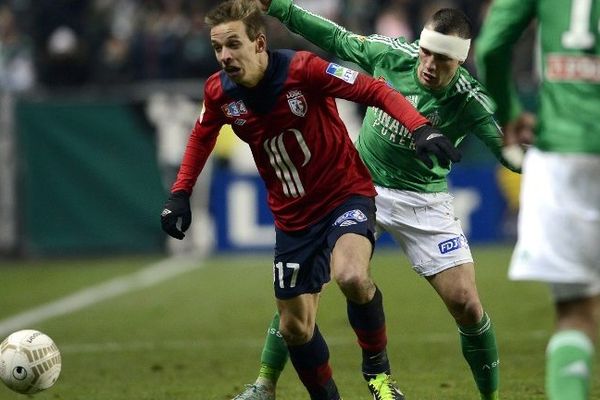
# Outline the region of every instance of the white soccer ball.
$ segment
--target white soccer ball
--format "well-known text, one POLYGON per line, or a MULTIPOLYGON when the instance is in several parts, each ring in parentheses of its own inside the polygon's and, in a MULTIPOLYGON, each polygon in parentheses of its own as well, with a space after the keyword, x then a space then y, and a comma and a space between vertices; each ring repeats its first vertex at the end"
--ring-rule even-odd
POLYGON ((61 356, 58 348, 51 338, 44 333, 34 330, 20 330, 9 335, 0 345, 0 378, 10 389, 23 394, 32 394, 49 388, 55 383, 59 376, 61 369, 61 356))

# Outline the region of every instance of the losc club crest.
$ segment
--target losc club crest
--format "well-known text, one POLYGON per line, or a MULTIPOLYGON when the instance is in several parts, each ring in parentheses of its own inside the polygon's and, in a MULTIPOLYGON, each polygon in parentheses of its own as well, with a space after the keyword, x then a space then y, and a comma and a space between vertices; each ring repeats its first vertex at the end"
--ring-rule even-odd
POLYGON ((305 98, 301 92, 297 90, 292 90, 287 93, 287 99, 290 109, 292 113, 300 117, 305 117, 307 110, 307 103, 305 98))

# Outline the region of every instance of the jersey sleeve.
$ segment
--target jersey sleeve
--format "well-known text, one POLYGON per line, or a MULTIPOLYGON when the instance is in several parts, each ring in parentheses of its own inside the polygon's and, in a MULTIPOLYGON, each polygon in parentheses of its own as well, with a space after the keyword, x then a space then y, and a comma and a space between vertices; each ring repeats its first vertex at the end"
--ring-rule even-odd
POLYGON ((501 128, 496 121, 493 114, 494 104, 490 99, 486 99, 484 93, 479 93, 478 97, 484 101, 480 102, 473 99, 467 107, 464 117, 464 121, 473 121, 473 123, 467 127, 467 131, 476 135, 492 153, 499 162, 505 167, 514 172, 521 172, 520 167, 512 165, 509 161, 505 159, 502 153, 503 145, 503 133, 501 128))
POLYGON ((305 78, 319 93, 333 97, 337 97, 382 109, 405 126, 411 132, 417 128, 430 122, 416 110, 404 96, 389 86, 383 81, 377 80, 367 75, 339 65, 328 62, 311 53, 304 53, 307 54, 303 70, 307 74, 305 78))
POLYGON ((205 93, 203 107, 199 117, 194 126, 189 137, 183 157, 182 162, 175 181, 171 188, 171 192, 184 191, 191 194, 197 179, 214 147, 221 127, 224 123, 220 110, 215 108, 209 96, 205 86, 205 93))
POLYGON ((272 0, 268 14, 277 18, 282 22, 293 32, 299 34, 312 43, 341 59, 355 63, 367 72, 373 74, 374 67, 381 56, 390 49, 390 37, 380 41, 370 40, 366 37, 351 32, 331 21, 308 11, 295 4, 290 0, 272 0))
POLYGON ((511 68, 512 48, 535 15, 535 0, 497 0, 492 3, 476 44, 475 55, 479 77, 486 86, 498 106, 497 115, 499 122, 503 125, 516 118, 521 111, 521 107, 512 78, 511 68))

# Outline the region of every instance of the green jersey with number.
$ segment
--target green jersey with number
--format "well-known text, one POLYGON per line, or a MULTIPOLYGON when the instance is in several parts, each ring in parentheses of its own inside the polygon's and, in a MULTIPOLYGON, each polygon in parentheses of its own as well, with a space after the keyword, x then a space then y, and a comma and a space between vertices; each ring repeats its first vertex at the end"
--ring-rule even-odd
MULTIPOLYGON (((403 37, 393 38, 376 35, 366 37, 354 34, 334 23, 307 11, 287 0, 272 0, 268 13, 278 18, 291 30, 341 59, 355 63, 374 77, 381 79, 400 92, 457 146, 469 132, 477 135, 501 162, 511 168, 501 157, 502 134, 493 116, 495 105, 484 89, 464 68, 460 67, 448 86, 440 90, 431 90, 422 85, 417 76, 419 42, 407 42, 403 37)), ((411 134, 406 128, 380 109, 370 107, 367 111, 356 145, 363 160, 369 169, 375 184, 390 188, 423 192, 433 192, 448 191, 446 177, 449 170, 439 166, 436 159, 434 168, 430 169, 417 159, 411 134)))
POLYGON ((536 17, 539 25, 538 39, 540 47, 540 70, 542 81, 540 92, 540 104, 535 146, 544 151, 586 153, 600 153, 600 33, 600 0, 495 0, 491 8, 477 43, 476 55, 480 72, 491 94, 498 101, 498 116, 501 124, 514 119, 521 110, 511 78, 510 63, 512 46, 532 20, 536 17))

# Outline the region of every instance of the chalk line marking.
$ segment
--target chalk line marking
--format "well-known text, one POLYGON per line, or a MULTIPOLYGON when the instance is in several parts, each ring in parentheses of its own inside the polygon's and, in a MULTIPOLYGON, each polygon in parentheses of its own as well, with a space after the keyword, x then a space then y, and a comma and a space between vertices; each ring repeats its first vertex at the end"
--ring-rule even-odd
POLYGON ((17 330, 28 328, 43 321, 59 316, 75 312, 90 306, 126 293, 152 286, 171 278, 200 268, 204 265, 202 258, 187 256, 176 256, 159 261, 131 274, 115 278, 80 290, 72 294, 41 305, 0 321, 0 338, 17 330))

